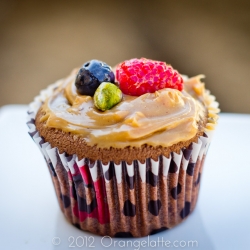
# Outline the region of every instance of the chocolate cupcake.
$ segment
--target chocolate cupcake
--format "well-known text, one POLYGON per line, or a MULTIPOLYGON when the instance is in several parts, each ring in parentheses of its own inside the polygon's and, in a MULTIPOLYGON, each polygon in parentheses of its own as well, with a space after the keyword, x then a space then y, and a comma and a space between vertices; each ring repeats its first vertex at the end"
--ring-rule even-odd
POLYGON ((30 105, 28 116, 29 133, 39 147, 46 161, 53 182, 60 207, 66 218, 77 227, 95 234, 117 237, 141 237, 171 228, 185 219, 194 209, 197 201, 204 161, 218 117, 218 104, 201 81, 202 75, 191 78, 183 77, 167 63, 142 58, 129 60, 120 64, 113 70, 105 63, 95 60, 85 63, 80 69, 74 70, 68 77, 57 82, 41 92, 30 105))

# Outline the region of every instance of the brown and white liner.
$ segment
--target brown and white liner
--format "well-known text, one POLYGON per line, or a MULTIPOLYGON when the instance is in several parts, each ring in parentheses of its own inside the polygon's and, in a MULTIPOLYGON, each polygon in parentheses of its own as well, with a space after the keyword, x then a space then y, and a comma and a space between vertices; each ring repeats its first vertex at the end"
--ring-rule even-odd
MULTIPOLYGON (((75 155, 68 156, 66 153, 60 154, 57 148, 54 148, 39 135, 34 123, 36 114, 40 106, 60 83, 60 80, 46 89, 29 105, 28 118, 29 134, 38 146, 46 161, 55 189, 60 208, 67 220, 79 228, 100 235, 108 235, 114 237, 141 237, 171 228, 185 219, 194 209, 197 201, 204 162, 211 139, 213 130, 207 128, 203 136, 199 137, 198 142, 192 144, 187 148, 183 148, 179 154, 173 152, 169 157, 160 156, 157 161, 146 159, 144 163, 135 160, 131 165, 124 161, 119 164, 109 163, 105 165, 100 161, 91 162, 88 158, 80 159, 75 155)), ((218 109, 218 105, 208 91, 207 96, 210 101, 209 110, 216 115, 218 109)))

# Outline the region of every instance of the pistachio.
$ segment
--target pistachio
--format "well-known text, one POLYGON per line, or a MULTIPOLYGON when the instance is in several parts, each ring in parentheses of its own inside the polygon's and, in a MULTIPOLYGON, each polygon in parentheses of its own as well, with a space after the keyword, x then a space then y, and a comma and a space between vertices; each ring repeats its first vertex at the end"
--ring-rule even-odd
POLYGON ((109 82, 102 82, 96 90, 94 96, 94 103, 97 109, 102 110, 100 111, 105 111, 110 109, 121 101, 122 97, 122 93, 120 89, 114 84, 109 82))

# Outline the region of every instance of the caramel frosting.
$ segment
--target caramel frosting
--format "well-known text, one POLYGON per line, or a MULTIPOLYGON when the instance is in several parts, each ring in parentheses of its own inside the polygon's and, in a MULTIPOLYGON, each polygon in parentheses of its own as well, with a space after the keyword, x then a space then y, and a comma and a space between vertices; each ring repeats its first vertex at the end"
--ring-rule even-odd
POLYGON ((168 147, 181 141, 187 141, 194 137, 198 131, 200 122, 207 119, 206 91, 203 84, 200 80, 202 75, 186 80, 184 86, 184 90, 180 92, 179 90, 167 88, 152 93, 148 93, 140 96, 132 96, 124 95, 122 101, 110 110, 103 112, 98 110, 94 105, 93 98, 90 96, 79 95, 74 84, 77 70, 74 70, 68 77, 62 80, 52 96, 47 99, 41 108, 42 114, 39 121, 44 123, 46 127, 58 129, 83 137, 88 146, 97 146, 100 148, 110 148, 108 147, 123 148, 128 146, 135 147, 139 147, 145 144, 153 146, 160 145, 164 147, 168 147))

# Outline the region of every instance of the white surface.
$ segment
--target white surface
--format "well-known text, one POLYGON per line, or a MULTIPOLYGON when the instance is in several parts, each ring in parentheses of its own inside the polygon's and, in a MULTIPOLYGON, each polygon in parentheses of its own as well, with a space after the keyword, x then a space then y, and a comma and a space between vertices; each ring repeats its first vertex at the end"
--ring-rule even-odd
MULTIPOLYGON (((250 249, 250 143, 250 115, 222 114, 208 154, 202 179, 199 201, 195 210, 185 222, 170 230, 146 238, 136 239, 114 239, 109 248, 118 249, 127 244, 129 249, 173 249, 184 248, 179 245, 181 240, 185 241, 196 240, 199 246, 194 249, 250 249), (171 242, 171 247, 167 247, 159 243, 157 239, 171 242)), ((5 250, 12 249, 36 249, 71 249, 70 245, 77 249, 87 249, 86 243, 82 246, 82 239, 88 239, 88 245, 92 242, 95 249, 106 249, 101 242, 102 237, 95 236, 81 231, 70 225, 64 218, 59 209, 48 171, 41 153, 27 133, 26 118, 26 106, 18 105, 14 106, 6 106, 0 109, 0 196, 1 200, 0 207, 0 248, 5 250), (61 243, 56 246, 52 244, 53 237, 60 237, 61 243)), ((107 239, 102 242, 107 245, 112 242, 107 239)))

